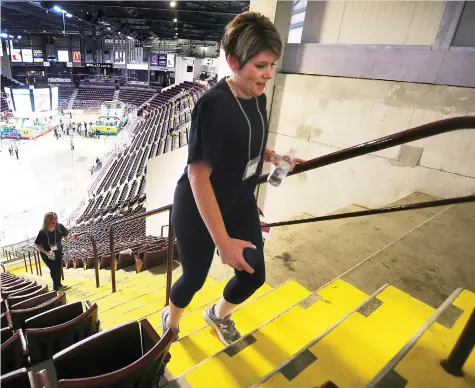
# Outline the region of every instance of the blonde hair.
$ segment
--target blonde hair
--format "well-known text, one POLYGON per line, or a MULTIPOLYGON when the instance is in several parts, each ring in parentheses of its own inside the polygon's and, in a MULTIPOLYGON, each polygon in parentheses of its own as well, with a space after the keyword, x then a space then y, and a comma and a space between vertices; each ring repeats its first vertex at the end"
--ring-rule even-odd
POLYGON ((57 214, 54 212, 49 212, 44 215, 44 219, 42 229, 45 232, 47 232, 50 224, 54 219, 58 220, 57 214))
POLYGON ((282 50, 282 41, 273 23, 265 16, 257 12, 248 11, 236 16, 232 21, 227 24, 221 43, 222 48, 225 52, 226 58, 231 55, 237 58, 240 68, 242 68, 249 60, 263 51, 270 51, 278 57, 280 57, 282 50))

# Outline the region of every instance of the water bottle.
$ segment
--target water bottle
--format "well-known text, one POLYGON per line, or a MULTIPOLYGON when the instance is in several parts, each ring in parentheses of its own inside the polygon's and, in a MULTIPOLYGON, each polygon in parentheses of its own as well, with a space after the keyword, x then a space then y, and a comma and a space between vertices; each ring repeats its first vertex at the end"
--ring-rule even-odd
POLYGON ((287 176, 290 171, 293 161, 296 155, 297 150, 293 148, 288 153, 282 156, 278 164, 273 171, 269 176, 267 180, 272 186, 277 187, 281 184, 283 179, 287 176))

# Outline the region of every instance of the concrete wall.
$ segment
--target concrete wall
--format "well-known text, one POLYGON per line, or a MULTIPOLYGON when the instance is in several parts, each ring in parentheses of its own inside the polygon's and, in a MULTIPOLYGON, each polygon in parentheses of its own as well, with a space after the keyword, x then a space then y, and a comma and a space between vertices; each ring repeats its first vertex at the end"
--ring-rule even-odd
POLYGON ((404 45, 433 45, 446 2, 437 1, 314 1, 307 4, 305 23, 302 38, 302 43, 349 44, 381 44, 404 45))
POLYGON ((195 58, 194 67, 193 77, 198 79, 201 73, 201 68, 204 61, 202 58, 195 58))
POLYGON ((475 47, 475 2, 468 1, 465 4, 454 38, 453 42, 453 46, 470 47, 475 47))
MULTIPOLYGON (((426 123, 453 116, 475 115, 475 89, 384 81, 304 75, 293 75, 279 74, 276 80, 276 86, 271 113, 268 146, 280 153, 287 152, 292 146, 298 148, 300 157, 309 159, 426 123)), ((409 167, 402 159, 407 158, 405 152, 400 155, 401 147, 396 147, 288 178, 278 189, 265 184, 260 187, 259 202, 267 217, 273 220, 281 220, 304 213, 316 215, 324 214, 352 203, 368 207, 383 206, 415 191, 419 191, 439 197, 460 196, 475 192, 475 130, 464 130, 416 142, 411 145, 423 148, 418 167, 409 167)))
MULTIPOLYGON (((173 202, 173 197, 177 181, 183 173, 187 161, 188 149, 186 146, 172 152, 166 153, 151 159, 147 163, 147 172, 146 191, 147 195, 146 206, 146 210, 151 210, 165 206, 173 202)), ((161 232, 161 227, 169 223, 168 212, 146 218, 146 231, 147 235, 159 236, 161 232)), ((165 229, 165 234, 167 234, 167 229, 165 229)))
POLYGON ((1 74, 6 77, 11 79, 12 77, 11 71, 10 58, 6 53, 6 51, 4 51, 4 55, 1 58, 1 65, 0 74, 1 74))
POLYGON ((193 81, 193 77, 194 73, 193 71, 189 72, 187 72, 187 66, 194 66, 194 59, 192 58, 186 58, 177 56, 176 58, 175 83, 177 84, 181 83, 185 81, 193 81))

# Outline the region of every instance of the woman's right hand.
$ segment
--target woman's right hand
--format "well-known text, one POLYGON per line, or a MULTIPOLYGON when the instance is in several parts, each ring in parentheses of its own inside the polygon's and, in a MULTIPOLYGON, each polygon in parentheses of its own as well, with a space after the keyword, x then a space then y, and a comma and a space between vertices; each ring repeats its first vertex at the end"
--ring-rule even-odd
POLYGON ((49 252, 46 252, 47 255, 51 260, 53 256, 53 252, 52 251, 47 251, 49 252))
POLYGON ((257 249, 251 242, 235 239, 229 238, 222 244, 218 248, 219 254, 221 258, 222 263, 226 264, 239 271, 244 270, 249 273, 254 273, 254 269, 246 262, 243 256, 243 252, 244 248, 250 248, 257 249))

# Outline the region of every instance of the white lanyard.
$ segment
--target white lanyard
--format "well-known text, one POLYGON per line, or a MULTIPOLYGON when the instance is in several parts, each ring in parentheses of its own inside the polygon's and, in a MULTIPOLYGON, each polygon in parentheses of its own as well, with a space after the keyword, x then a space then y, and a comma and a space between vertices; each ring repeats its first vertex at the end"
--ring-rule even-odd
MULTIPOLYGON (((49 245, 51 246, 49 239, 49 231, 47 230, 46 232, 48 244, 49 245)), ((55 226, 55 237, 54 244, 52 245, 56 245, 57 229, 55 226)))
MULTIPOLYGON (((249 130, 249 140, 248 157, 248 161, 252 160, 251 159, 251 147, 252 129, 250 121, 242 106, 237 97, 236 97, 233 92, 233 95, 243 114, 248 124, 249 130)), ((258 156, 259 156, 262 151, 265 133, 265 127, 263 117, 259 108, 258 101, 258 99, 254 97, 256 102, 256 105, 259 115, 261 119, 262 127, 262 138, 258 156)))

